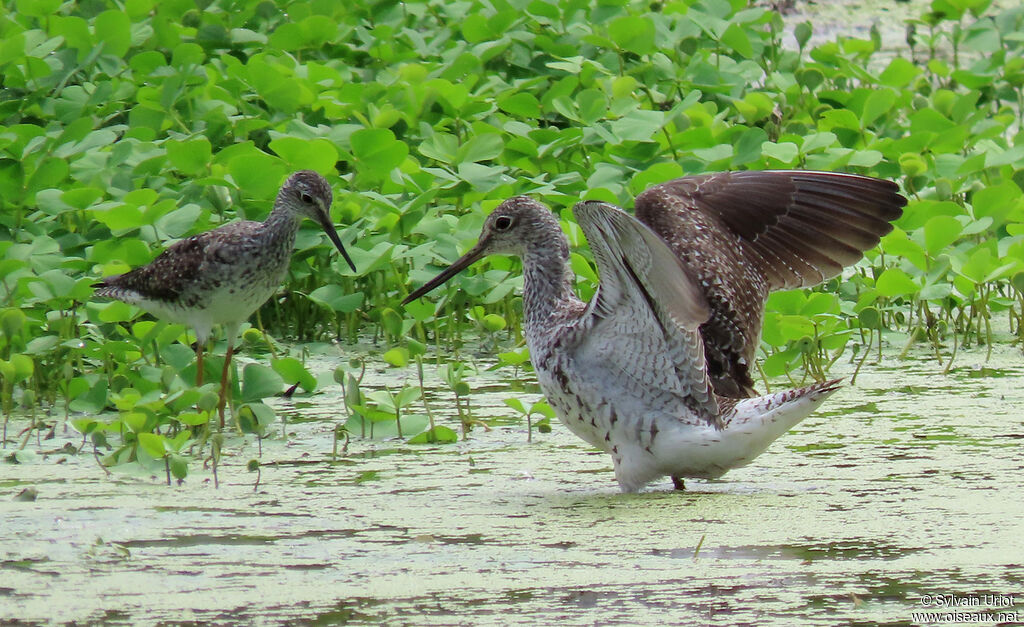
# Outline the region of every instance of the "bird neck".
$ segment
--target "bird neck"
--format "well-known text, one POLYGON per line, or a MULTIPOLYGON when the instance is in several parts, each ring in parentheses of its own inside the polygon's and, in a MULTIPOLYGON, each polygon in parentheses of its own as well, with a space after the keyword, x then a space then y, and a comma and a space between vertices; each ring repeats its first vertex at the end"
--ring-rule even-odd
POLYGON ((281 204, 275 204, 274 208, 270 214, 263 223, 266 236, 273 240, 283 239, 285 243, 294 244, 295 237, 303 218, 300 214, 281 204))
POLYGON ((572 309, 572 304, 580 302, 573 290, 574 276, 569 265, 569 252, 568 243, 563 236, 552 241, 550 245, 529 247, 523 257, 524 275, 523 302, 525 322, 525 331, 528 338, 537 336, 557 326, 563 314, 572 309))

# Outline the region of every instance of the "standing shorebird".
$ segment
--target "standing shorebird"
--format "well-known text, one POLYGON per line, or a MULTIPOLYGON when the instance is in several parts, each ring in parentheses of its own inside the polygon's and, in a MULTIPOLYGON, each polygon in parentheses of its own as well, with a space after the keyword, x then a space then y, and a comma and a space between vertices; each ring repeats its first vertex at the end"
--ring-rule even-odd
POLYGON ((234 222, 174 243, 148 264, 124 274, 108 277, 95 284, 96 295, 120 300, 140 307, 163 319, 192 326, 196 333, 197 385, 203 385, 203 349, 214 325, 221 324, 226 329, 227 349, 221 379, 218 408, 220 423, 223 428, 230 360, 240 325, 277 290, 286 275, 300 222, 307 217, 320 224, 354 272, 355 268, 336 231, 329 212, 334 197, 328 182, 316 172, 306 170, 293 173, 280 188, 271 213, 264 222, 246 221, 234 222))
POLYGON ((601 279, 597 294, 586 304, 574 294, 567 239, 550 209, 524 196, 505 201, 486 219, 478 244, 439 275, 408 296, 404 303, 422 296, 486 254, 515 254, 523 259, 525 335, 540 386, 565 425, 580 438, 611 455, 620 489, 630 493, 667 474, 680 489, 685 477, 714 478, 749 462, 840 387, 838 379, 766 396, 756 396, 750 372, 758 345, 766 299, 771 290, 813 285, 835 275, 879 242, 906 203, 894 183, 861 176, 826 172, 762 171, 684 177, 653 187, 636 198, 636 219, 610 204, 592 201, 577 204, 573 211, 591 247, 601 279))

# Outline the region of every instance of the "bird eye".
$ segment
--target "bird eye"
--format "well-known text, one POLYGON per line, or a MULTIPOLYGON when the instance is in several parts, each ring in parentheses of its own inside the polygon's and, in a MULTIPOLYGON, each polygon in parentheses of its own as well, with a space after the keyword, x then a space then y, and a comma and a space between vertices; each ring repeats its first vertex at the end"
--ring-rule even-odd
POLYGON ((502 216, 497 218, 495 222, 495 226, 496 230, 501 231, 508 231, 512 227, 514 222, 512 218, 508 216, 502 216))
POLYGON ((311 195, 307 193, 303 192, 302 194, 301 192, 300 198, 304 203, 309 204, 313 204, 313 199, 311 195))

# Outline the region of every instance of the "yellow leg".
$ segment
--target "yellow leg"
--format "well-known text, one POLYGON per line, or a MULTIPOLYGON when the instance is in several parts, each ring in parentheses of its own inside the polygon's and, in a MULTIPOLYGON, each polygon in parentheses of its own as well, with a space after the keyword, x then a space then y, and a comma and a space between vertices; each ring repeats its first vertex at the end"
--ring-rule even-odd
POLYGON ((197 339, 196 344, 197 367, 196 380, 196 387, 201 387, 203 383, 203 343, 197 339))
POLYGON ((218 408, 220 420, 220 427, 224 428, 224 413, 227 397, 227 391, 229 376, 229 368, 233 353, 233 345, 229 342, 226 353, 224 363, 221 380, 219 403, 218 408))

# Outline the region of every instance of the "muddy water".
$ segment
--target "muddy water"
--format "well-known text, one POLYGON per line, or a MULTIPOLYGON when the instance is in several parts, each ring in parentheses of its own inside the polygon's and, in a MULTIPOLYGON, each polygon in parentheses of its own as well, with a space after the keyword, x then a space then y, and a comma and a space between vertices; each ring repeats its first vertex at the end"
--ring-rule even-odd
MULTIPOLYGON (((919 54, 927 49, 927 35, 930 30, 921 18, 934 6, 932 0, 830 0, 823 2, 796 0, 783 13, 786 35, 783 43, 792 49, 797 47, 795 38, 792 33, 796 25, 802 22, 809 22, 814 29, 808 46, 812 47, 836 40, 837 36, 870 39, 873 26, 877 30, 882 42, 883 56, 894 54, 910 57, 907 42, 907 23, 913 23, 917 33, 915 40, 919 54)), ((1018 0, 992 0, 984 14, 990 16, 1019 6, 1018 0)), ((943 51, 949 48, 948 40, 941 39, 938 43, 939 50, 943 51)), ((976 19, 969 12, 963 19, 964 25, 970 24, 976 19)))
MULTIPOLYGON (((690 481, 686 493, 671 492, 668 480, 639 495, 618 494, 607 456, 595 454, 559 425, 527 444, 525 427, 500 400, 510 393, 532 401, 536 395, 513 391, 495 374, 474 379, 473 409, 478 417, 498 417, 492 430, 474 429, 468 441, 446 446, 414 446, 395 441, 352 440, 347 457, 331 463, 332 429, 341 412, 336 388, 277 407, 289 420, 285 432, 263 441, 259 486, 245 464, 259 454, 253 439, 229 438, 218 490, 197 463, 183 486, 167 487, 162 476, 105 474, 90 456, 54 452, 73 436, 49 440, 22 464, 0 464, 0 617, 8 621, 146 624, 195 620, 216 624, 339 623, 441 624, 500 623, 764 623, 773 619, 827 625, 842 621, 911 621, 924 595, 1024 595, 1024 508, 1021 504, 1024 364, 1019 350, 1003 345, 982 371, 984 352, 962 352, 949 377, 925 359, 867 365, 858 379, 747 467, 710 482, 690 481), (16 500, 26 486, 38 491, 35 501, 16 500)), ((411 372, 370 369, 368 388, 415 378, 411 372)), ((456 427, 454 406, 438 391, 432 404, 444 423, 456 427)))

